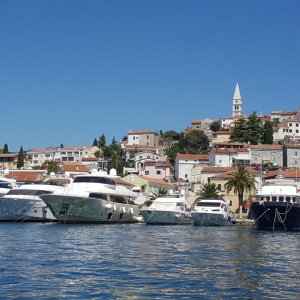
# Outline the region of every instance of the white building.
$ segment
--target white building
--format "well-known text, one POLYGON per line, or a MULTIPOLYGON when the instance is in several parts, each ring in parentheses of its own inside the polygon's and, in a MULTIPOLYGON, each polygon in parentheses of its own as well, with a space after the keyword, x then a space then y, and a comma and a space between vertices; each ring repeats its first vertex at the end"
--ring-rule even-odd
POLYGON ((99 150, 99 148, 95 146, 69 146, 71 147, 46 148, 34 149, 27 152, 27 155, 30 156, 32 161, 31 166, 39 166, 48 161, 52 161, 71 162, 81 162, 83 157, 92 157, 95 152, 99 150))
POLYGON ((245 166, 249 166, 250 164, 251 158, 250 153, 248 148, 217 148, 210 151, 209 156, 209 164, 213 166, 224 167, 229 167, 242 165, 245 166))
POLYGON ((191 173, 192 168, 196 165, 208 165, 208 155, 196 154, 177 154, 175 161, 175 177, 177 180, 182 179, 186 181, 190 181, 191 173))

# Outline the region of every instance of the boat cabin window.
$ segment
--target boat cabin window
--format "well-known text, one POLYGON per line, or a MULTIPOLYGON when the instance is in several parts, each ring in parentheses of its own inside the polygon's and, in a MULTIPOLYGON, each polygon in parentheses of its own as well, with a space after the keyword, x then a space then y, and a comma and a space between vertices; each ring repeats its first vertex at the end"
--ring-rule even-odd
POLYGON ((3 188, 12 189, 12 185, 8 182, 2 181, 0 181, 0 188, 3 188))
POLYGON ((201 201, 197 203, 197 206, 201 206, 212 207, 220 207, 220 204, 222 203, 218 202, 201 202, 201 201))
POLYGON ((276 196, 272 196, 272 201, 277 201, 277 197, 276 196))
POLYGON ((99 193, 91 193, 90 192, 89 197, 99 199, 106 200, 107 198, 105 194, 99 193))
POLYGON ((34 196, 35 195, 37 196, 45 194, 50 194, 53 192, 42 190, 35 190, 19 189, 12 189, 6 194, 9 195, 30 195, 34 196))
POLYGON ((291 201, 291 197, 287 196, 286 199, 287 202, 290 202, 291 201))
POLYGON ((95 176, 79 176, 74 179, 74 183, 98 183, 111 185, 115 185, 115 183, 113 179, 111 178, 95 176))
POLYGON ((121 196, 111 195, 110 196, 111 201, 118 203, 127 203, 125 198, 121 196))

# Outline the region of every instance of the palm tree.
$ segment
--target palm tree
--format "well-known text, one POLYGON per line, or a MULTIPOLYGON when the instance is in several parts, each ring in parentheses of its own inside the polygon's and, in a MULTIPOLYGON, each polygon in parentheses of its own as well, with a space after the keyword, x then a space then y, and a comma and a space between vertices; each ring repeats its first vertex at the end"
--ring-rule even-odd
POLYGON ((197 196, 200 196, 196 199, 211 198, 220 198, 219 191, 218 193, 217 185, 215 183, 207 182, 209 183, 205 183, 200 192, 197 193, 197 196))
POLYGON ((215 183, 207 182, 209 183, 205 183, 202 188, 201 191, 196 193, 197 198, 195 200, 193 205, 197 205, 195 204, 201 199, 205 199, 203 198, 210 199, 217 199, 221 197, 221 196, 218 191, 217 186, 215 183))
POLYGON ((224 186, 227 193, 231 193, 230 192, 232 189, 234 193, 238 195, 240 211, 241 213, 241 208, 243 204, 243 198, 244 192, 248 192, 255 191, 255 179, 252 177, 250 175, 246 168, 243 166, 239 166, 238 168, 233 171, 229 173, 230 179, 226 182, 224 186))
POLYGON ((147 201, 145 201, 143 205, 150 206, 155 199, 162 196, 166 195, 168 192, 165 188, 161 188, 161 187, 157 189, 150 193, 147 201))

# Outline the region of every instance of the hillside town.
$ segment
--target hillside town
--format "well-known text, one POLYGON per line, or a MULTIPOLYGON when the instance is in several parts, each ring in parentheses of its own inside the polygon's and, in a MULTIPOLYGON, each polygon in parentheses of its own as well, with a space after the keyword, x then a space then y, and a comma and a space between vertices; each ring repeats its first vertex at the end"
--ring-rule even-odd
MULTIPOLYGON (((50 171, 49 165, 53 164, 58 167, 57 172, 72 177, 90 172, 94 169, 101 170, 107 170, 115 168, 120 176, 118 183, 125 186, 138 193, 143 200, 153 191, 161 188, 169 190, 185 189, 190 204, 194 201, 196 196, 206 183, 215 183, 220 194, 232 200, 232 210, 237 209, 239 204, 237 196, 232 190, 228 195, 224 187, 229 178, 230 172, 240 165, 246 167, 249 174, 255 178, 256 187, 259 188, 263 180, 274 178, 279 174, 289 179, 297 180, 299 171, 300 159, 300 110, 288 111, 272 111, 270 115, 258 115, 253 113, 250 117, 243 113, 243 103, 238 83, 236 85, 232 101, 232 116, 223 116, 217 120, 210 119, 196 120, 191 120, 190 125, 179 133, 171 131, 165 133, 152 130, 133 129, 118 143, 114 140, 111 148, 107 147, 104 135, 94 141, 93 145, 79 146, 66 146, 20 150, 18 153, 10 153, 6 144, 0 151, 0 175, 16 179, 18 183, 33 183, 42 182, 50 171), (237 139, 237 127, 244 129, 246 122, 255 117, 265 129, 271 123, 271 137, 265 140, 259 139, 254 141, 255 133, 250 127, 250 136, 248 140, 237 139), (184 139, 195 132, 203 135, 207 141, 207 146, 203 146, 196 143, 182 152, 176 145, 180 142, 180 138, 184 139), (103 148, 110 148, 110 154, 103 148), (172 132, 174 138, 170 138, 172 132)), ((244 201, 249 202, 254 195, 245 193, 244 201)))

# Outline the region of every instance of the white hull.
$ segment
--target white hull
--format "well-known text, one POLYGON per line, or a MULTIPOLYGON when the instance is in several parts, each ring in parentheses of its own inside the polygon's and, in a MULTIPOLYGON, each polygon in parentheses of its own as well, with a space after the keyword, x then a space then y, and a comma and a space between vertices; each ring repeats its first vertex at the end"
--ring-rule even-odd
POLYGON ((145 209, 141 209, 141 214, 146 224, 159 225, 178 225, 191 224, 192 222, 190 213, 181 211, 173 211, 157 210, 145 209))
POLYGON ((117 203, 106 200, 84 197, 65 195, 56 195, 53 194, 49 195, 42 195, 41 197, 51 210, 58 222, 65 223, 135 223, 139 221, 139 209, 138 205, 134 204, 117 203))
POLYGON ((14 198, 10 198, 7 196, 0 198, 0 221, 16 221, 14 222, 20 221, 24 222, 25 221, 51 221, 55 220, 55 219, 51 211, 47 208, 45 204, 40 198, 36 196, 32 196, 29 198, 20 198, 20 196, 14 196, 14 198))
POLYGON ((233 220, 225 215, 221 214, 214 213, 196 212, 197 211, 193 212, 192 213, 192 220, 194 225, 197 226, 221 226, 232 225, 234 224, 233 220))

